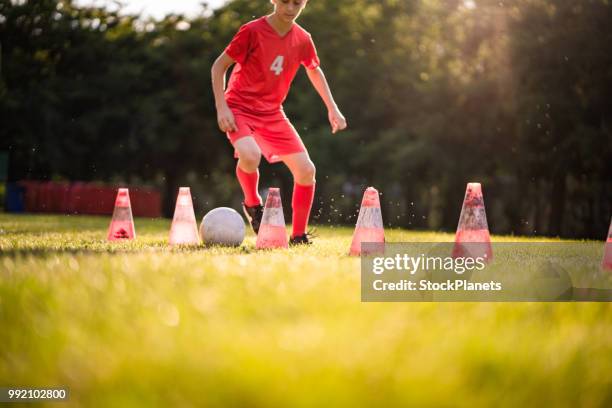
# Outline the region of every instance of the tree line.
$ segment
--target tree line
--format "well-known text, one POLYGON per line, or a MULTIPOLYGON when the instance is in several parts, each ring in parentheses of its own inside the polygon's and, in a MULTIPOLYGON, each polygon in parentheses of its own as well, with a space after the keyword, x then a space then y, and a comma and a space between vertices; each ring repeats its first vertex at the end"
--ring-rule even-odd
MULTIPOLYGON (((421 228, 452 231, 456 227, 466 182, 482 181, 489 223, 493 233, 603 238, 612 212, 612 56, 607 49, 612 40, 612 7, 607 0, 572 2, 545 0, 463 1, 455 0, 337 0, 333 2, 310 2, 299 21, 313 36, 321 61, 338 103, 350 124, 348 131, 331 136, 324 107, 303 73, 299 73, 284 107, 308 147, 318 171, 314 223, 354 224, 362 191, 370 184, 380 189, 385 223, 390 227, 421 228)), ((268 1, 233 0, 213 11, 204 6, 199 16, 169 15, 158 21, 101 7, 78 6, 70 0, 0 1, 0 150, 10 152, 9 179, 49 179, 118 181, 158 186, 164 194, 166 214, 171 213, 178 185, 191 185, 199 212, 221 205, 238 205, 240 198, 231 146, 217 128, 209 68, 241 24, 272 10, 268 1)), ((292 180, 282 165, 262 166, 263 186, 279 185, 289 208, 292 180)))

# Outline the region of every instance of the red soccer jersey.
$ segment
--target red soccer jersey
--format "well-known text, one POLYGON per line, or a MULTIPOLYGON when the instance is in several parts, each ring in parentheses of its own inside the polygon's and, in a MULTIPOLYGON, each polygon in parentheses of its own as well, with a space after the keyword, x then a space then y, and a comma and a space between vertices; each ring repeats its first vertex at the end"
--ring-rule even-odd
POLYGON ((277 33, 264 16, 243 25, 225 50, 226 54, 236 61, 225 95, 228 106, 259 113, 278 112, 285 99, 300 64, 309 69, 316 69, 320 64, 313 41, 309 33, 297 24, 293 24, 289 32, 282 37, 277 33))

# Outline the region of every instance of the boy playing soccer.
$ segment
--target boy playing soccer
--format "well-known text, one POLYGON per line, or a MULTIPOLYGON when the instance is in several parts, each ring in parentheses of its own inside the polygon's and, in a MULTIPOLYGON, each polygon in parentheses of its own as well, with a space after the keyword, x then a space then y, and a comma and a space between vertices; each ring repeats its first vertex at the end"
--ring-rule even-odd
POLYGON ((285 115, 282 106, 300 64, 305 66, 308 77, 327 107, 329 120, 333 133, 346 128, 346 120, 336 105, 323 72, 319 66, 319 60, 310 34, 295 22, 308 0, 271 0, 274 6, 274 13, 249 22, 242 26, 224 51, 214 62, 211 72, 219 128, 226 133, 235 150, 235 154, 238 159, 236 174, 244 194, 243 209, 254 231, 258 232, 263 213, 262 200, 258 192, 259 172, 258 168, 262 154, 271 163, 283 161, 294 176, 294 186, 292 199, 293 229, 290 242, 294 244, 310 244, 306 231, 314 196, 315 180, 315 168, 300 137, 285 115), (225 91, 225 75, 229 67, 237 62, 225 91))

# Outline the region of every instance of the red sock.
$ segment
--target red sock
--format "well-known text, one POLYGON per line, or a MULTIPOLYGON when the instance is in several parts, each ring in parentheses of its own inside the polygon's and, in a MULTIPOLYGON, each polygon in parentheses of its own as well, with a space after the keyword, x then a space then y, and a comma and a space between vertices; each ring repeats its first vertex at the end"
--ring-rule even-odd
POLYGON ((294 183, 293 195, 292 199, 293 219, 292 223, 293 227, 292 237, 303 235, 306 231, 314 197, 315 184, 306 186, 294 183))
POLYGON ((243 191, 245 199, 244 201, 245 205, 250 207, 262 204, 262 200, 260 195, 258 193, 259 169, 252 173, 247 173, 242 170, 238 165, 236 168, 236 174, 239 182, 243 191))

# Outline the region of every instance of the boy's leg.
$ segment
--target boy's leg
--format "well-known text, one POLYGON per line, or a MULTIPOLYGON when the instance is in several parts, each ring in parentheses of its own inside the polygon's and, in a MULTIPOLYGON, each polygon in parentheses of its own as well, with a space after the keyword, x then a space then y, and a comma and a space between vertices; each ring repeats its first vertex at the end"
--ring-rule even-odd
POLYGON ((314 165, 310 159, 307 152, 301 152, 293 154, 281 156, 281 160, 285 163, 291 172, 294 178, 294 185, 292 201, 293 217, 292 223, 293 229, 292 234, 292 238, 305 234, 314 197, 315 183, 315 174, 316 170, 314 165))
POLYGON ((262 204, 262 199, 258 192, 259 172, 258 168, 261 158, 261 151, 258 146, 253 137, 248 136, 240 139, 234 143, 234 147, 238 154, 238 161, 236 169, 236 174, 244 194, 245 199, 244 202, 246 206, 251 207, 262 204))
POLYGON ((238 161, 236 169, 236 174, 244 194, 243 210, 255 234, 258 233, 263 215, 262 199, 258 192, 259 172, 258 168, 261 157, 261 151, 259 147, 252 136, 247 136, 241 138, 234 142, 234 147, 238 155, 238 161))

